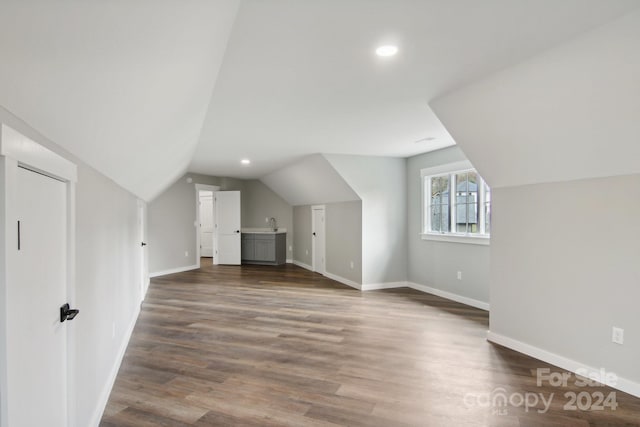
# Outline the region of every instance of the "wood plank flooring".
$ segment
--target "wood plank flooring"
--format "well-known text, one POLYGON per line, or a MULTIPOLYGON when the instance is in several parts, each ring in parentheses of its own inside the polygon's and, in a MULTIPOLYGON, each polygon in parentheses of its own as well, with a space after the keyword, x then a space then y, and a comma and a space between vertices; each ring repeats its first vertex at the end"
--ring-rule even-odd
POLYGON ((564 372, 542 362, 485 341, 489 318, 486 312, 409 289, 360 292, 295 266, 207 266, 197 270, 153 279, 100 426, 297 426, 578 426, 640 426, 640 399, 603 387, 576 387, 576 377, 572 375, 566 387, 536 386, 536 369, 548 368, 553 372, 564 372), (599 410, 592 406, 599 397, 615 393, 618 408, 599 410), (585 392, 578 402, 584 410, 565 408, 572 395, 585 392), (507 397, 506 405, 499 406, 501 394, 507 397), (542 398, 551 403, 547 412, 542 398))

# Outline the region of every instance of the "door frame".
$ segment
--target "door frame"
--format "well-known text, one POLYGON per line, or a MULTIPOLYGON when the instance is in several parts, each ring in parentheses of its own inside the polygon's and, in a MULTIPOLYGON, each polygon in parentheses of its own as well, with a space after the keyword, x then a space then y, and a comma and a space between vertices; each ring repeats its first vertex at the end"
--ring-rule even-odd
MULTIPOLYGON (((196 257, 196 262, 197 268, 201 267, 200 257, 201 252, 200 248, 201 240, 200 210, 200 191, 210 191, 214 192, 220 191, 220 187, 213 185, 201 184, 195 183, 195 193, 196 199, 195 203, 196 219, 194 224, 196 233, 196 247, 195 251, 196 257)), ((215 225, 215 198, 214 196, 213 209, 213 220, 215 225)), ((214 261, 215 259, 215 246, 214 248, 214 261)))
MULTIPOLYGON (((7 322, 6 315, 9 302, 7 300, 8 272, 15 263, 15 248, 17 244, 17 235, 15 231, 16 215, 15 189, 17 188, 17 179, 18 167, 21 166, 63 182, 66 186, 67 206, 67 252, 66 257, 67 301, 74 307, 75 295, 75 219, 77 168, 75 164, 3 123, 0 123, 0 210, 4 215, 4 224, 0 225, 0 248, 0 321, 0 427, 8 427, 7 408, 7 322)), ((75 404, 75 351, 75 327, 71 322, 67 327, 67 422, 70 427, 75 426, 76 411, 75 404)))
MULTIPOLYGON (((323 235, 323 239, 324 243, 322 256, 324 260, 324 268, 322 272, 318 272, 323 275, 325 275, 326 271, 326 210, 325 205, 311 205, 311 232, 314 233, 316 224, 315 223, 315 218, 314 211, 318 210, 323 212, 324 220, 323 235)), ((316 259, 315 253, 316 251, 316 240, 312 233, 312 260, 311 258, 312 271, 317 272, 316 259)))

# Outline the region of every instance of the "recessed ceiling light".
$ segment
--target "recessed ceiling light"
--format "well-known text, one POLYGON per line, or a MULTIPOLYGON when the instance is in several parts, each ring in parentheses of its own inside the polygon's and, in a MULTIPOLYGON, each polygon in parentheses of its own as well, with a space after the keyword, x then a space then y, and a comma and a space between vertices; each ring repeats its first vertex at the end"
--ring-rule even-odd
POLYGON ((398 51, 398 47, 393 45, 385 45, 377 48, 375 52, 378 56, 385 57, 389 57, 395 55, 398 51))
POLYGON ((248 165, 252 162, 248 159, 242 159, 241 162, 241 164, 246 165, 248 165))
POLYGON ((429 142, 435 140, 436 138, 431 136, 430 137, 426 137, 421 139, 414 142, 415 143, 429 142))

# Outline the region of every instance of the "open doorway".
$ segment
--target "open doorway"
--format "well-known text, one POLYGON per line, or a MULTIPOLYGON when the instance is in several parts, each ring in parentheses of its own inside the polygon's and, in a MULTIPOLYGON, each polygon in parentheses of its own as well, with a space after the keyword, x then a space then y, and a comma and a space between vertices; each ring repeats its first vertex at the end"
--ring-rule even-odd
POLYGON ((197 236, 196 241, 196 250, 198 266, 201 267, 201 258, 206 258, 204 263, 211 266, 215 252, 215 237, 214 228, 215 220, 214 197, 214 192, 219 191, 220 187, 201 184, 196 184, 196 232, 197 236))
POLYGON ((200 213, 200 258, 213 258, 214 235, 213 224, 214 224, 213 217, 214 214, 213 209, 213 191, 199 191, 200 213))

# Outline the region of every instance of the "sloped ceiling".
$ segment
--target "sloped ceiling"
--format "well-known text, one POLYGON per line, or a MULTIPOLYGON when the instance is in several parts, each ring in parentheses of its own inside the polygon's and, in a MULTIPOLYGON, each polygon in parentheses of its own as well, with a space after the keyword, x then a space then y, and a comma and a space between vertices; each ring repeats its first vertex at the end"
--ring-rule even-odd
POLYGON ((318 204, 360 200, 358 196, 322 154, 311 155, 262 178, 262 182, 279 195, 292 206, 318 204))
POLYGON ((520 61, 637 6, 637 0, 394 0, 382 1, 360 0, 247 0, 242 2, 196 152, 190 167, 191 171, 245 178, 258 178, 307 154, 328 153, 405 157, 453 144, 453 140, 428 105, 434 97, 520 61), (384 43, 398 44, 400 51, 396 57, 384 59, 374 56, 375 47, 384 43), (240 167, 239 160, 246 157, 254 161, 250 167, 240 167), (436 138, 430 142, 415 142, 428 137, 436 138))
POLYGON ((152 199, 186 171, 238 178, 260 178, 310 153, 334 153, 404 157, 454 143, 452 138, 428 104, 433 98, 523 60, 638 7, 638 0, 379 0, 134 0, 130 1, 78 0, 0 0, 0 104, 48 137, 143 199, 152 199), (401 52, 389 61, 378 58, 372 52, 381 43, 397 43, 401 52), (248 168, 238 165, 243 156, 254 161, 248 168), (434 141, 416 143, 432 136, 434 141))
POLYGON ((491 186, 498 187, 640 173, 640 9, 617 20, 511 68, 433 101, 433 106, 462 149, 491 186))
POLYGON ((1 0, 0 9, 0 103, 49 138, 143 199, 151 199, 185 171, 193 155, 237 10, 237 0, 139 0, 131 1, 75 0, 46 1, 20 0, 1 0))

